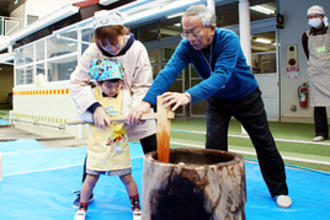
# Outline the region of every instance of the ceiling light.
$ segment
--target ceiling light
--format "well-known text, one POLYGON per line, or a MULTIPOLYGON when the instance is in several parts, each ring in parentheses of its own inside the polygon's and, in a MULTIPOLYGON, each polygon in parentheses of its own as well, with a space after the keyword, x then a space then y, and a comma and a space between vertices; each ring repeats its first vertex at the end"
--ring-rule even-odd
POLYGON ((258 5, 250 7, 250 9, 267 15, 275 14, 275 10, 271 9, 261 5, 258 5))
POLYGON ((261 38, 257 38, 253 40, 256 42, 267 44, 270 44, 272 41, 269 39, 261 38))

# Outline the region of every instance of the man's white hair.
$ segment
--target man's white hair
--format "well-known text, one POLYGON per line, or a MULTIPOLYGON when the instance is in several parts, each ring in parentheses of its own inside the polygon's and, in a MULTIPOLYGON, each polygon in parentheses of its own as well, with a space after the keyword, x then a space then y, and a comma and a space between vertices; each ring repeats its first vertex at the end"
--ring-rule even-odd
POLYGON ((198 4, 200 5, 194 5, 190 7, 186 10, 182 16, 182 18, 186 16, 196 16, 201 19, 203 26, 208 27, 212 27, 210 26, 216 25, 216 19, 214 11, 202 4, 198 4))

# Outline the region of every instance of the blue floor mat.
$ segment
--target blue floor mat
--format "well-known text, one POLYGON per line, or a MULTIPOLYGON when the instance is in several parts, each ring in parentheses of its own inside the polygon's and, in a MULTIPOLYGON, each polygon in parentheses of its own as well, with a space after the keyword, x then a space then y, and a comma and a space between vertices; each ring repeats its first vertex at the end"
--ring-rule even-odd
MULTIPOLYGON (((73 191, 80 189, 83 162, 86 154, 86 147, 82 147, 50 149, 43 146, 34 140, 20 140, 18 141, 0 143, 0 150, 3 155, 3 169, 4 179, 0 183, 0 220, 24 219, 29 220, 60 220, 73 219, 76 210, 71 207, 74 199, 73 191)), ((279 220, 311 220, 321 220, 330 219, 330 192, 329 188, 330 182, 330 173, 314 172, 290 168, 286 168, 287 180, 293 203, 292 207, 288 209, 278 208, 270 196, 261 175, 258 164, 253 162, 246 162, 247 193, 246 214, 246 219, 251 220, 279 220)), ((129 202, 124 185, 120 181, 118 177, 112 177, 102 176, 94 189, 95 200, 89 207, 87 220, 97 219, 97 220, 109 219, 132 220, 132 215, 129 202)), ((131 142, 130 147, 132 162, 133 175, 141 194, 143 155, 139 143, 131 142)))
POLYGON ((0 125, 9 125, 10 124, 9 121, 4 120, 0 120, 0 125))

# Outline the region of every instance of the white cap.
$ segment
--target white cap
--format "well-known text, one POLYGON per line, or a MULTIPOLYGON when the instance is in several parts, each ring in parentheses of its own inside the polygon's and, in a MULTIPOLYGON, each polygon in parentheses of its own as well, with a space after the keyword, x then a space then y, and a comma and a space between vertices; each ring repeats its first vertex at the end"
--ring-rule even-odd
POLYGON ((100 27, 115 25, 124 25, 124 21, 126 17, 124 14, 117 11, 111 10, 103 10, 95 12, 94 16, 93 25, 94 30, 100 27))
POLYGON ((316 14, 325 15, 325 12, 322 6, 314 5, 315 6, 311 6, 307 11, 307 16, 311 14, 316 14))

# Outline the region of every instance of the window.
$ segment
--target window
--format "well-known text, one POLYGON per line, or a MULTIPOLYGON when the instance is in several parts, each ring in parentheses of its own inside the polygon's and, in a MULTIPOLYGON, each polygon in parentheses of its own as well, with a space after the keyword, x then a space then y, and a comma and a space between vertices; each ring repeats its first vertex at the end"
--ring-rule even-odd
POLYGON ((139 39, 138 28, 132 28, 134 29, 130 29, 130 32, 134 34, 135 39, 139 39))
POLYGON ((34 61, 33 56, 34 58, 33 44, 22 48, 17 49, 16 52, 17 56, 16 57, 16 61, 15 65, 19 66, 21 65, 30 64, 34 61))
POLYGON ((71 40, 61 39, 61 35, 62 36, 66 38, 77 39, 77 33, 76 31, 74 32, 64 33, 60 35, 60 37, 53 36, 47 39, 47 58, 51 58, 62 55, 74 52, 78 51, 77 50, 77 42, 69 41, 71 40))
POLYGON ((159 39, 158 36, 158 23, 151 23, 153 24, 149 24, 140 28, 140 41, 143 42, 147 42, 154 41, 159 39))
MULTIPOLYGON (((203 115, 205 115, 207 105, 207 101, 205 100, 204 100, 191 104, 191 115, 193 115, 199 117, 203 115)), ((191 87, 192 87, 198 84, 202 81, 200 77, 192 77, 191 80, 191 87)), ((197 74, 193 67, 191 73, 193 74, 197 74)))
POLYGON ((252 35, 251 43, 252 55, 251 65, 252 67, 252 72, 255 74, 276 73, 277 72, 276 61, 276 44, 275 31, 271 31, 273 32, 267 32, 255 34, 252 35))
POLYGON ((56 81, 65 80, 69 80, 70 78, 71 73, 73 72, 77 64, 77 56, 64 56, 63 58, 57 59, 52 60, 47 62, 48 74, 48 80, 49 82, 56 81))
MULTIPOLYGON (((90 44, 93 40, 94 34, 94 30, 92 29, 86 29, 82 30, 82 41, 86 42, 90 42, 90 44)), ((82 53, 87 49, 89 45, 87 44, 83 43, 81 44, 82 48, 82 53)))
POLYGON ((266 32, 254 34, 251 35, 251 48, 253 53, 258 52, 267 52, 276 50, 276 42, 275 31, 270 31, 272 32, 266 32))
POLYGON ((36 60, 37 62, 45 59, 45 41, 43 40, 39 41, 36 44, 36 60))
POLYGON ((275 52, 273 53, 257 53, 252 55, 252 72, 255 74, 274 73, 276 73, 277 70, 276 65, 276 54, 275 52))
MULTIPOLYGON (((69 39, 77 39, 77 31, 72 32, 64 33, 59 37, 53 36, 47 39, 47 49, 48 47, 46 64, 47 68, 47 78, 48 82, 58 81, 65 80, 69 80, 71 74, 74 70, 77 64, 77 57, 78 43, 69 39)), ((82 33, 86 40, 88 40, 92 37, 90 31, 82 33)))
POLYGON ((20 68, 16 68, 16 85, 32 84, 33 82, 33 65, 28 65, 20 68))
MULTIPOLYGON (((186 76, 185 72, 187 68, 186 69, 180 72, 177 77, 175 81, 170 86, 168 90, 173 92, 177 92, 181 93, 185 91, 185 83, 186 81, 185 76, 186 76)), ((176 48, 176 46, 171 46, 173 47, 163 48, 162 51, 162 63, 163 69, 168 62, 171 58, 176 48)), ((185 110, 183 109, 186 107, 179 107, 176 111, 177 114, 180 115, 184 115, 185 110)))
MULTIPOLYGON (((64 80, 69 80, 70 76, 77 64, 77 59, 78 43, 74 40, 77 40, 77 31, 66 33, 64 33, 59 36, 53 36, 47 37, 15 50, 16 54, 17 54, 15 63, 16 75, 16 85, 21 85, 37 83, 34 78, 39 75, 45 75, 49 83, 50 82, 64 80)), ((89 30, 84 32, 83 36, 84 40, 91 40, 93 31, 89 30)))
POLYGON ((155 49, 157 50, 148 50, 148 53, 150 61, 152 68, 153 76, 154 80, 157 74, 158 74, 161 69, 161 50, 159 49, 155 49))
POLYGON ((36 75, 43 74, 41 75, 45 75, 45 63, 40 63, 36 65, 36 75))
POLYGON ((160 22, 160 38, 164 38, 169 37, 176 36, 180 35, 181 31, 181 17, 179 16, 174 18, 165 20, 160 22))
POLYGON ((216 25, 219 27, 224 27, 238 24, 239 23, 238 10, 238 4, 236 3, 231 3, 233 4, 222 5, 218 7, 216 7, 216 25))

